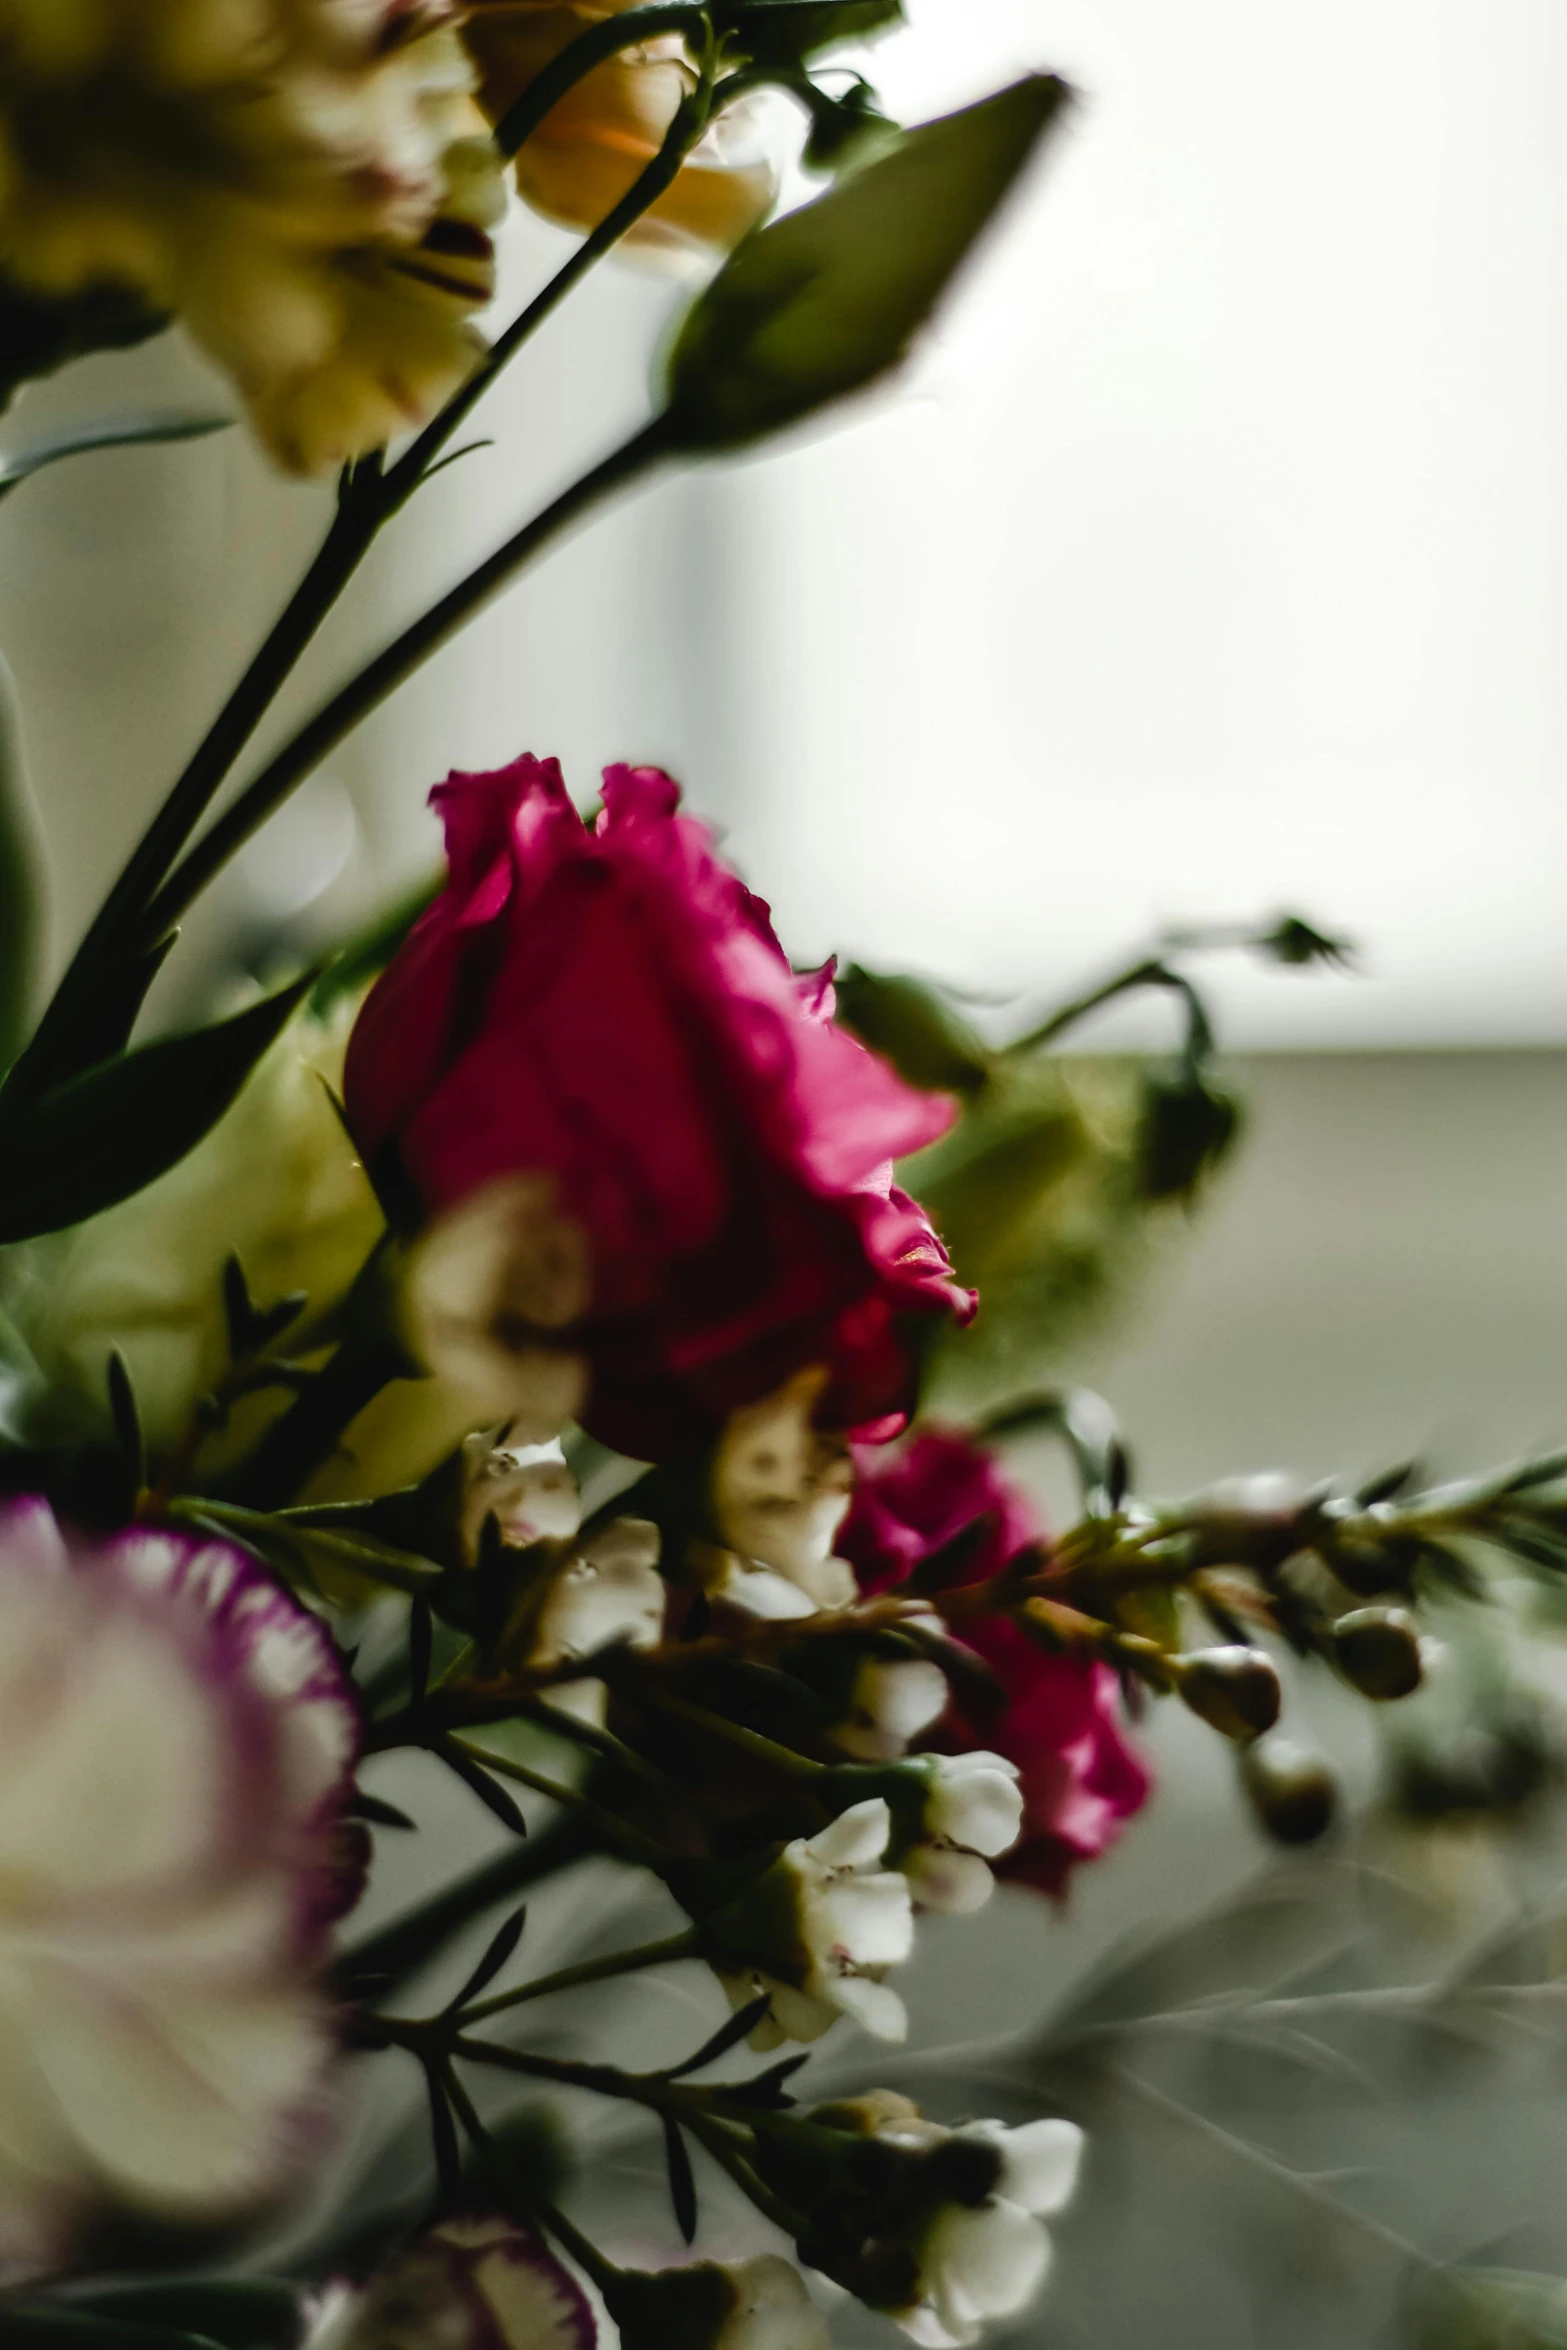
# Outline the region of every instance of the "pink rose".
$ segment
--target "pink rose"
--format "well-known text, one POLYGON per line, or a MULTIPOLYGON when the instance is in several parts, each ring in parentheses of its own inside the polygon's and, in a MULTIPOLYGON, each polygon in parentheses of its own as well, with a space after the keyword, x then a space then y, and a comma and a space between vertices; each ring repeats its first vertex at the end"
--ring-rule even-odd
POLYGON ((591 1386, 582 1417, 595 1436, 638 1458, 661 1458, 705 1440, 727 1412, 771 1392, 805 1364, 829 1366, 823 1423, 865 1430, 907 1412, 913 1375, 905 1318, 973 1310, 922 1210, 892 1184, 892 1162, 945 1130, 951 1105, 914 1091, 834 1024, 830 973, 797 977, 778 946, 764 905, 715 857, 706 828, 678 813, 678 787, 658 770, 613 766, 603 777, 603 811, 590 829, 573 808, 556 762, 525 757, 498 773, 453 776, 432 795, 444 818, 451 879, 365 1002, 348 1050, 344 1089, 350 1125, 376 1175, 429 1218, 503 1179, 542 1178, 587 1246, 588 1304, 549 1339, 588 1359, 591 1386))
MULTIPOLYGON (((998 1874, 1059 1894, 1073 1863, 1102 1855, 1147 1797, 1151 1783, 1148 1769, 1122 1734, 1116 1675, 1102 1663, 1049 1654, 1010 1621, 994 1618, 964 1626, 963 1640, 992 1668, 1011 1700, 1002 1721, 979 1728, 950 1710, 928 1743, 950 1753, 986 1747, 1018 1765, 1025 1798, 1024 1831, 1018 1845, 995 1866, 998 1874)), ((980 1581, 995 1574, 1040 1531, 1025 1498, 1001 1476, 993 1459, 964 1435, 930 1431, 890 1456, 859 1450, 857 1494, 836 1546, 855 1567, 863 1591, 877 1591, 902 1583, 920 1562, 982 1516, 991 1515, 994 1524, 963 1580, 980 1581)))

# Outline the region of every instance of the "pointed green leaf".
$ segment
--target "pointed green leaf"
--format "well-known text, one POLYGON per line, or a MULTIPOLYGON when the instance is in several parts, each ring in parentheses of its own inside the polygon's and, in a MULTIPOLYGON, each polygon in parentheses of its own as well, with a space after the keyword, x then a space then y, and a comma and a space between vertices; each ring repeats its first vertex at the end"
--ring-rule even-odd
POLYGON ((10 1242, 73 1225, 139 1191, 185 1156, 221 1117, 314 980, 312 973, 238 1015, 205 1029, 154 1042, 119 1060, 108 1062, 7 1116, 4 1096, 0 1094, 0 1241, 10 1242))
POLYGON ((900 363, 971 248, 996 213, 1046 130, 1062 115, 1070 93, 1055 77, 1031 76, 975 106, 911 130, 873 161, 841 178, 827 193, 748 238, 688 313, 669 359, 666 429, 670 446, 689 453, 741 448, 873 383, 900 363))
POLYGON ((9 669, 0 660, 0 1070, 6 1069, 20 1050, 28 1032, 41 946, 44 869, 41 833, 26 768, 16 690, 9 669))
POLYGON ((77 428, 44 439, 0 461, 0 499, 37 472, 69 456, 117 447, 177 442, 205 437, 228 428, 234 420, 223 415, 149 415, 125 418, 77 428))
POLYGON ((903 21, 902 0, 733 0, 714 11, 719 28, 731 31, 753 59, 770 64, 802 62, 838 45, 869 38, 903 21))

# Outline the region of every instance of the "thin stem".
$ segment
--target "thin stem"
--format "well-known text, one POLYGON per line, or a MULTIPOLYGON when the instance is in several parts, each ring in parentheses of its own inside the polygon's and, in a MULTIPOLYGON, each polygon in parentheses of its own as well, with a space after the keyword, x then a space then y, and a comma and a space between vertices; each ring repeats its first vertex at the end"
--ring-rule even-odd
POLYGON ((606 497, 651 469, 666 454, 666 427, 657 418, 572 485, 406 629, 301 727, 187 854, 158 895, 146 916, 145 939, 162 939, 225 863, 245 844, 296 786, 365 717, 502 589, 532 559, 606 497))
POLYGON ((481 1914, 550 1875, 581 1861, 594 1848, 584 1823, 574 1815, 563 1813, 523 1844, 511 1846, 344 1950, 333 1963, 333 1977, 339 1984, 375 1979, 382 1997, 390 1994, 439 1953, 446 1943, 481 1914))
POLYGON ((639 1694, 665 1713, 687 1721, 789 1776, 814 1779, 831 1771, 832 1766, 799 1753, 743 1725, 665 1689, 660 1688, 649 1678, 639 1684, 639 1694))
MULTIPOLYGON (((559 270, 492 345, 489 352, 435 420, 414 441, 390 472, 389 484, 406 496, 426 477, 435 458, 500 373, 579 282, 673 184, 690 149, 705 128, 712 96, 706 82, 678 108, 658 151, 625 194, 559 270)), ((619 33, 626 20, 619 17, 592 29, 594 34, 619 33)), ((521 103, 526 103, 540 84, 534 83, 521 103)))
POLYGON ((352 1339, 342 1344, 318 1377, 270 1429, 246 1467, 239 1484, 239 1497, 246 1506, 264 1512, 288 1503, 337 1448, 346 1429, 383 1388, 409 1371, 402 1349, 387 1341, 373 1338, 356 1345, 352 1339))
POLYGON ((135 921, 353 572, 375 536, 382 519, 370 497, 349 487, 311 565, 139 842, 80 943, 27 1050, 8 1079, 8 1091, 32 1099, 73 1070, 68 1038, 86 997, 94 991, 109 946, 135 921))
POLYGON ((707 20, 706 0, 667 0, 667 4, 652 4, 636 7, 590 27, 576 38, 535 77, 494 128, 494 143, 503 155, 512 158, 567 93, 591 71, 625 48, 666 33, 699 29, 707 20))
POLYGON ((726 2125, 715 2116, 694 2113, 683 2115, 684 2124, 760 2213, 794 2241, 806 2233, 808 2222, 805 2215, 765 2185, 726 2125))
POLYGON ((1158 958, 1144 958, 1098 987, 1064 1006, 1006 1048, 1011 1055, 1042 1049, 1088 1016, 1122 996, 1146 987, 1159 988, 1178 995, 1186 1005, 1192 1050, 1199 1054, 1212 1049, 1212 1037, 1204 1007, 1191 983, 1158 958))
MULTIPOLYGON (((674 182, 688 149, 705 126, 711 86, 704 80, 701 106, 682 105, 659 151, 626 194, 501 335, 478 367, 391 468, 383 471, 378 457, 345 472, 337 513, 308 570, 199 745, 86 932, 27 1049, 8 1079, 14 1097, 34 1098, 72 1071, 71 1032, 112 948, 139 918, 307 647, 382 530, 432 472, 434 463, 484 393, 578 283, 674 182)), ((508 155, 581 75, 631 41, 704 22, 704 8, 681 3, 636 12, 641 31, 625 16, 594 27, 539 76, 512 113, 523 124, 508 155), (524 120, 542 100, 543 112, 524 120)))
POLYGON ((593 1820, 600 1833, 628 1860, 660 1872, 671 1858, 665 1848, 588 1795, 564 1785, 522 1763, 453 1735, 448 1742, 482 1767, 542 1795, 593 1820))
POLYGON ((582 1961, 460 2010, 453 2021, 460 2030, 535 1999, 561 1991, 606 1980, 654 1966, 680 1961, 698 1955, 698 1937, 694 1929, 687 1929, 678 1934, 600 1958, 582 1961))
POLYGON ((497 2173, 502 2184, 516 2197, 521 2208, 551 2232, 602 2293, 613 2290, 622 2272, 552 2203, 527 2191, 503 2148, 490 2136, 455 2072, 449 2066, 442 2072, 441 2083, 469 2140, 497 2173))

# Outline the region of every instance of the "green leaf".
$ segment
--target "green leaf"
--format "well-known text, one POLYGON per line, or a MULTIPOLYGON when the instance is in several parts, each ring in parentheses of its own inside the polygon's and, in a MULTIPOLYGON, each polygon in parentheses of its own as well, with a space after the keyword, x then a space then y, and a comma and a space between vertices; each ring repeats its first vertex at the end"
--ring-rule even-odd
POLYGON ((975 106, 911 130, 873 161, 841 178, 825 195, 747 238, 688 313, 671 352, 664 431, 669 445, 687 453, 737 449, 762 439, 871 384, 896 367, 1070 95, 1055 77, 1031 76, 975 106))
POLYGON ((41 949, 44 866, 41 833, 27 772, 16 690, 9 670, 0 660, 0 1072, 10 1065, 28 1036, 41 949))
POLYGON ((771 64, 800 63, 838 45, 866 39, 904 21, 903 0, 732 0, 714 11, 718 28, 731 31, 755 61, 771 64))
POLYGON ((303 2311, 298 2287, 280 2279, 211 2279, 122 2285, 99 2289, 79 2296, 75 2306, 138 2328, 179 2328, 166 2337, 170 2342, 188 2337, 209 2338, 227 2350, 275 2350, 276 2345, 293 2339, 303 2311))
POLYGON ((15 1241, 73 1225, 139 1191, 182 1159, 216 1124, 312 984, 312 973, 231 1019, 198 1031, 154 1042, 121 1059, 104 1064, 9 1116, 0 1093, 0 1242, 15 1241))
POLYGON ((104 283, 64 297, 38 295, 0 276, 0 409, 4 409, 21 383, 52 373, 70 361, 98 350, 134 346, 165 330, 171 322, 169 315, 151 308, 129 288, 104 283))
POLYGON ((0 461, 0 499, 37 472, 70 456, 111 448, 184 441, 208 436, 228 428, 235 420, 226 416, 153 414, 108 421, 95 425, 75 428, 40 441, 0 461))

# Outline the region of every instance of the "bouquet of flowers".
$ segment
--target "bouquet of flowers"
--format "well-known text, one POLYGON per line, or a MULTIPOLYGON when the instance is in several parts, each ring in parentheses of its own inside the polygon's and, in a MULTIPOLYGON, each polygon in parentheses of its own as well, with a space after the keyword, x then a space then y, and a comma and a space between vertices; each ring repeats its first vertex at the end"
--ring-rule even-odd
MULTIPOLYGON (((1425 1615, 1480 1608, 1495 1559, 1550 1582, 1567 1562, 1567 1459, 1419 1493, 1406 1472, 1340 1490, 1248 1477, 1176 1504, 1140 1495, 1107 1407, 1043 1376, 1063 1331, 1203 1188, 1238 1126, 1186 953, 1219 942, 1306 967, 1341 950, 1296 916, 1226 939, 1176 935, 1010 1041, 981 1035, 940 988, 893 973, 794 969, 757 898, 662 771, 611 766, 593 793, 536 755, 434 787, 446 869, 418 898, 204 1027, 138 1040, 140 1011, 192 902, 331 750, 528 563, 657 470, 755 448, 892 371, 1068 106, 1062 82, 1037 74, 940 121, 895 124, 861 69, 896 0, 0 0, 0 359, 8 392, 79 355, 181 325, 221 368, 280 469, 339 475, 337 510, 321 548, 40 1006, 34 860, 17 736, 7 738, 0 888, 0 2340, 138 2350, 819 2350, 860 2304, 930 2350, 974 2343, 1033 2307, 1086 2144, 1072 2073, 1020 2064, 977 2119, 906 2058, 899 1974, 932 1916, 971 1918, 1005 1877, 1046 1903, 1151 1800, 1135 1717, 1170 1697, 1226 1742, 1260 1827, 1287 1845, 1322 1836, 1338 1800, 1330 1761, 1279 1724, 1286 1674, 1321 1669, 1374 1705, 1411 1696, 1433 1658, 1425 1615), (272 701, 374 542, 443 464, 482 394, 599 259, 625 244, 706 266, 669 342, 650 419, 412 622, 247 775, 237 773, 272 701), (514 318, 484 325, 507 186, 581 240, 514 318), (605 2194, 568 2160, 561 2120, 598 2111, 652 2131, 661 2200, 605 2194), (1181 1034, 1170 1058, 1089 1057, 1061 1048, 1104 1002, 1146 988, 1173 1002, 1181 1034), (1076 1521, 1047 1528, 1007 1448, 1060 1442, 1081 1486, 1076 1521), (794 102, 809 193, 779 212, 778 97, 794 102), (654 2015, 634 1993, 669 1977, 683 1997, 654 2015), (831 2034, 826 2094, 804 2069, 831 2034)), ((178 417, 21 446, 0 492, 84 446, 209 428, 178 417)))

